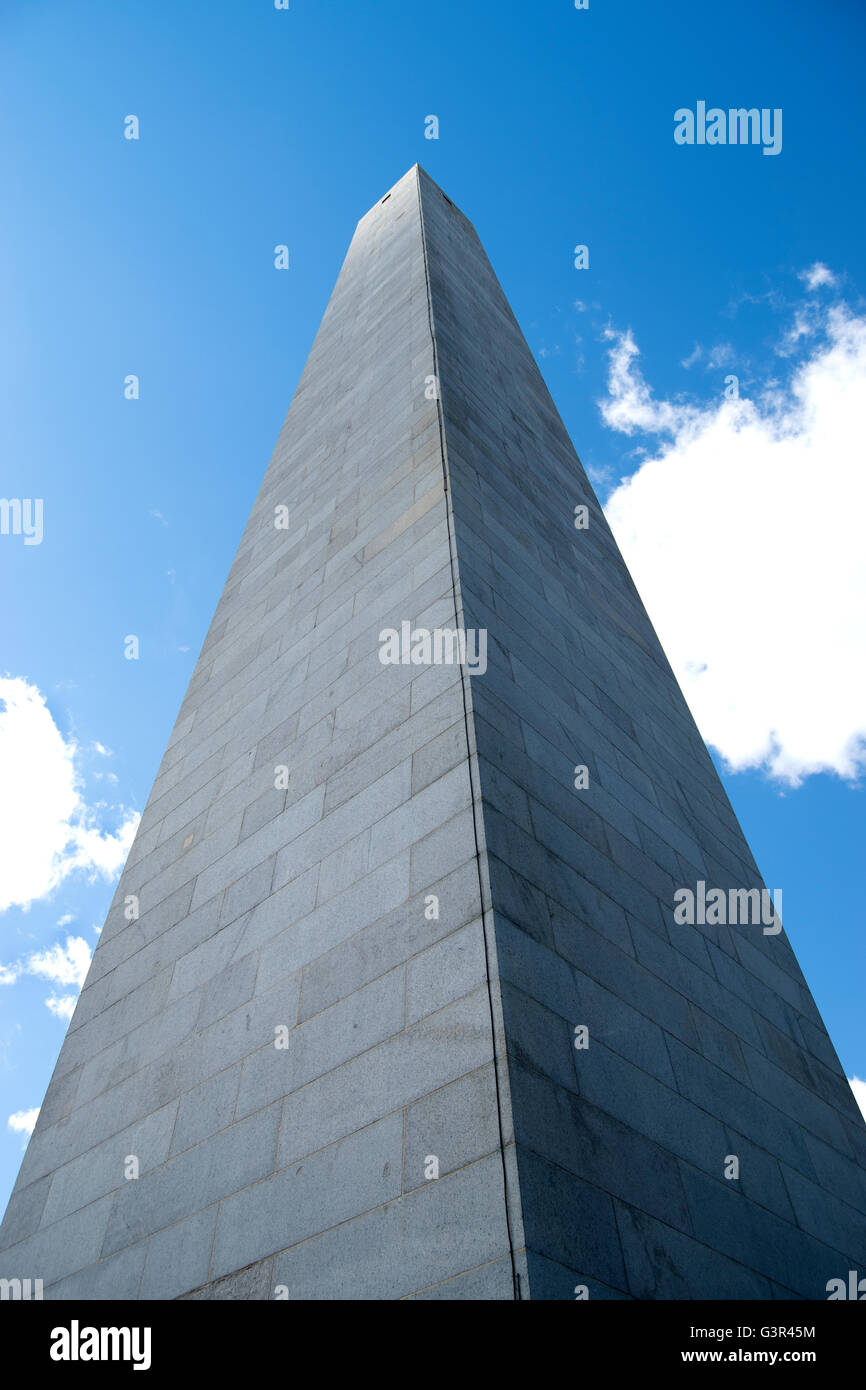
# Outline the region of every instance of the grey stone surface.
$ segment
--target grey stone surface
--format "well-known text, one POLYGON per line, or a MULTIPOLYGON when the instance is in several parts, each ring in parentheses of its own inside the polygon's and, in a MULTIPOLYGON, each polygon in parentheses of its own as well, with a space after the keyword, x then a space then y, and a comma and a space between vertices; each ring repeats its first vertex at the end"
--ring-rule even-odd
POLYGON ((138 1294, 140 1299, 157 1300, 173 1299, 201 1284, 207 1277, 216 1225, 218 1207, 213 1205, 161 1231, 150 1239, 146 1247, 146 1258, 138 1294))
POLYGON ((180 1296, 182 1300, 197 1301, 263 1301, 269 1299, 271 1290, 273 1261, 268 1258, 224 1278, 212 1281, 180 1296))
POLYGON ((686 928, 672 921, 676 886, 761 887, 759 872, 558 414, 470 223, 416 166, 359 223, 224 587, 93 958, 0 1233, 0 1277, 43 1278, 47 1298, 572 1300, 582 1284, 592 1299, 824 1298, 826 1281, 866 1262, 866 1129, 788 940, 747 926, 686 928), (379 633, 402 624, 487 629, 488 671, 380 662, 379 633), (575 503, 589 506, 589 531, 574 530, 575 503), (588 766, 589 787, 574 789, 575 765, 588 766), (140 899, 136 922, 123 913, 128 894, 140 899), (123 1174, 130 1153, 141 1161, 137 1180, 123 1174), (730 1155, 741 1161, 738 1180, 723 1176, 730 1155))

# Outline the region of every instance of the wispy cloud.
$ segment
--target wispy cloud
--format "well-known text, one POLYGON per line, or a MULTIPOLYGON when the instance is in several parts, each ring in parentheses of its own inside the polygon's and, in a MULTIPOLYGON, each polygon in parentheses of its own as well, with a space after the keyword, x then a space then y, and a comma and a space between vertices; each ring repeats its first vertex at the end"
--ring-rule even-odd
POLYGON ((737 355, 733 345, 729 343, 722 343, 714 345, 709 351, 707 358, 707 369, 716 369, 732 365, 736 359, 737 355))
POLYGON ((837 282, 837 278, 831 270, 822 262, 816 262, 809 268, 801 272, 799 277, 806 285, 810 292, 824 286, 834 286, 837 282))
POLYGON ((24 975, 38 976, 49 981, 55 986, 65 988, 67 992, 61 995, 55 992, 44 1001, 49 1010, 58 1018, 68 1019, 72 1016, 79 992, 86 976, 93 950, 83 938, 68 936, 64 945, 58 943, 43 951, 38 951, 9 966, 0 965, 0 984, 12 985, 24 975), (75 992, 69 992, 71 986, 75 992))
POLYGON ((46 1005, 55 1016, 64 1021, 70 1020, 73 1015, 78 996, 74 995, 52 996, 45 1000, 46 1005))
POLYGON ((640 352, 630 329, 622 332, 609 327, 604 330, 604 338, 612 344, 609 350, 608 397, 599 403, 605 423, 611 428, 629 435, 639 432, 654 434, 664 433, 675 434, 685 427, 689 419, 698 419, 700 412, 694 407, 655 400, 636 362, 640 352))

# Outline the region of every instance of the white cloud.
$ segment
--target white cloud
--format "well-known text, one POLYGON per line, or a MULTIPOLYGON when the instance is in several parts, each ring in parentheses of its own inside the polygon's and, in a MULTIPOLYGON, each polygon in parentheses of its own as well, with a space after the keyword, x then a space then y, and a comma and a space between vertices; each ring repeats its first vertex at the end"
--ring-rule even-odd
POLYGON ((33 901, 46 897, 75 870, 110 879, 116 876, 125 860, 139 820, 137 813, 125 813, 121 827, 114 833, 98 828, 95 811, 83 799, 77 761, 78 745, 63 738, 39 690, 21 678, 0 678, 0 762, 5 770, 0 786, 0 913, 13 905, 28 908, 33 901))
POLYGON ((69 995, 60 997, 53 996, 46 999, 45 1003, 51 1012, 60 1019, 68 1021, 72 1016, 77 1000, 78 995, 69 995))
POLYGON ((805 339, 820 337, 825 331, 827 312, 826 307, 813 300, 797 306, 795 311, 792 324, 787 328, 775 350, 781 357, 789 357, 801 349, 805 339))
POLYGON ((810 292, 825 285, 831 286, 836 284, 836 277, 830 269, 822 262, 816 262, 812 266, 800 273, 799 277, 806 285, 810 292))
POLYGON ((857 1103, 866 1120, 866 1081, 854 1076, 849 1081, 857 1103))
POLYGON ((614 343, 609 353, 608 400, 600 403, 605 422, 609 427, 630 435, 640 431, 651 433, 674 433, 684 426, 689 416, 698 414, 694 408, 653 400, 651 393, 640 372, 633 364, 640 352, 629 330, 621 334, 608 327, 603 336, 614 343))
POLYGON ((866 320, 839 304, 822 312, 821 331, 805 359, 789 367, 787 381, 753 399, 718 400, 701 406, 655 399, 636 362, 639 352, 631 333, 606 333, 611 340, 608 396, 600 405, 606 424, 628 435, 640 432, 670 436, 608 499, 606 514, 702 732, 733 769, 762 768, 794 785, 811 772, 830 771, 851 779, 866 768, 866 556, 862 535, 866 487, 861 445, 866 431, 866 320))
POLYGON ((77 999, 77 994, 85 979, 92 955, 92 949, 83 938, 67 936, 65 945, 56 944, 44 951, 32 953, 29 957, 8 967, 0 965, 0 984, 13 984, 24 974, 37 976, 48 980, 56 986, 75 986, 77 993, 49 996, 44 1002, 51 1012, 61 1019, 71 1019, 77 999))
POLYGON ((736 355, 733 346, 729 343, 720 343, 711 348, 708 356, 707 367, 715 369, 730 365, 735 361, 736 355))
POLYGON ((76 985, 80 988, 86 976, 92 952, 90 946, 83 938, 68 936, 64 947, 58 943, 43 952, 37 952, 29 957, 24 968, 28 973, 45 978, 58 985, 76 985))
POLYGON ((7 1123, 9 1128, 16 1132, 31 1135, 41 1107, 36 1107, 30 1110, 17 1112, 9 1116, 7 1123))

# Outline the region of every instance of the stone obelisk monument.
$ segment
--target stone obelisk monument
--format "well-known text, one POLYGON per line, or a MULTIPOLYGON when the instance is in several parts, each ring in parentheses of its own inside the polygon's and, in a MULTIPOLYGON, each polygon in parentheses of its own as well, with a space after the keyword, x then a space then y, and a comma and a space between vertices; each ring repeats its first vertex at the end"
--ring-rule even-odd
POLYGON ((764 883, 563 425, 471 224, 417 166, 359 222, 211 624, 83 988, 0 1232, 0 1278, 43 1279, 46 1299, 826 1299, 828 1282, 866 1268, 866 1128, 783 929, 752 914, 764 883), (676 920, 682 894, 717 905, 700 920, 676 920))

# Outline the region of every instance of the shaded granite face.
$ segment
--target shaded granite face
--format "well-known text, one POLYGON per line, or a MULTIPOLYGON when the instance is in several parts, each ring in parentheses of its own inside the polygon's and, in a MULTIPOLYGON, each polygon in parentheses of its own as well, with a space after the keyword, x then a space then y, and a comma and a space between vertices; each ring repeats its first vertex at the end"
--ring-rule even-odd
POLYGON ((581 1283, 592 1298, 827 1298, 826 1281, 866 1267, 866 1127, 785 934, 764 934, 761 925, 691 926, 674 922, 674 892, 699 883, 725 890, 764 886, 726 795, 561 421, 478 239, 428 180, 421 180, 461 596, 467 626, 488 628, 489 666, 471 687, 523 1221, 531 1297, 569 1299, 581 1283), (574 508, 588 507, 588 529, 576 530, 574 508), (730 1155, 739 1159, 739 1179, 726 1178, 730 1155), (575 788, 577 766, 587 768, 588 786, 575 788), (579 1026, 588 1029, 587 1047, 574 1047, 579 1026))
POLYGON ((0 1233, 0 1278, 42 1278, 46 1298, 207 1299, 573 1299, 580 1285, 594 1298, 826 1298, 826 1281, 866 1267, 866 1129, 786 938, 754 927, 678 927, 672 917, 676 887, 761 887, 759 873, 570 442, 471 225, 417 166, 359 222, 206 639, 91 965, 0 1233), (487 630, 487 670, 380 661, 380 632, 403 625, 487 630), (573 527, 576 504, 588 506, 588 530, 573 527))

